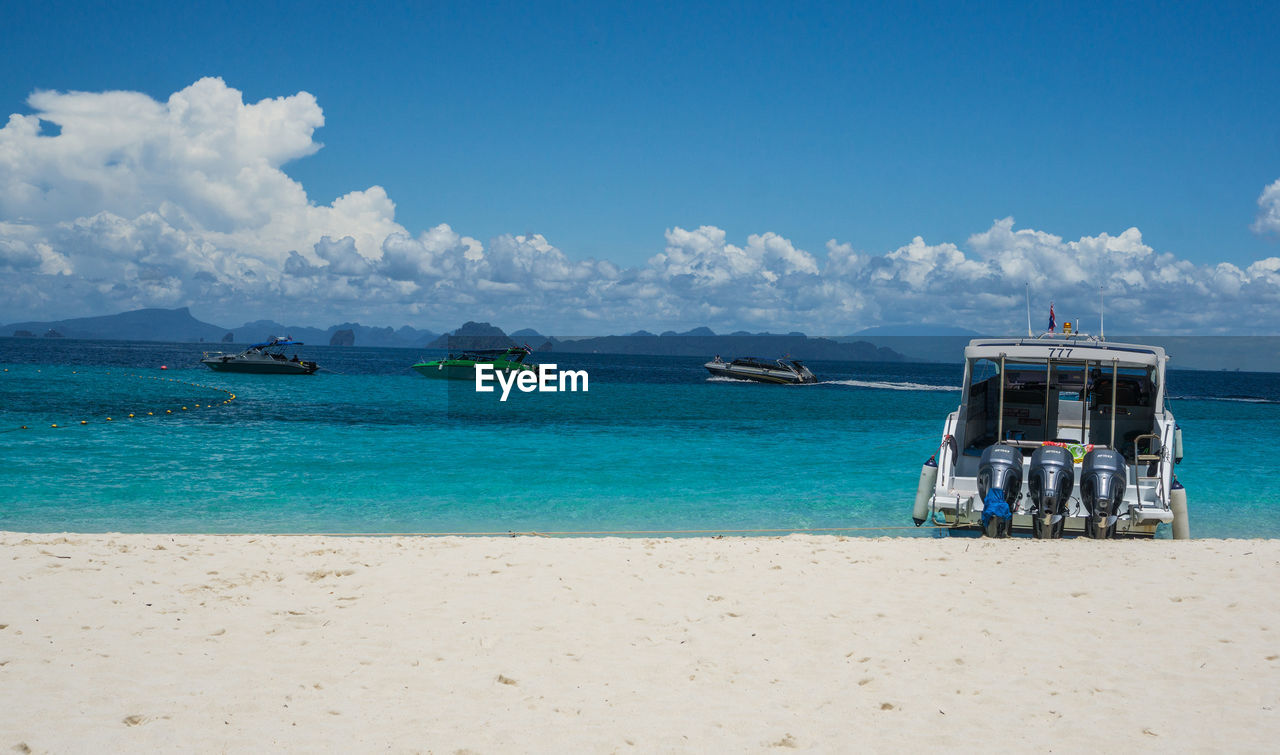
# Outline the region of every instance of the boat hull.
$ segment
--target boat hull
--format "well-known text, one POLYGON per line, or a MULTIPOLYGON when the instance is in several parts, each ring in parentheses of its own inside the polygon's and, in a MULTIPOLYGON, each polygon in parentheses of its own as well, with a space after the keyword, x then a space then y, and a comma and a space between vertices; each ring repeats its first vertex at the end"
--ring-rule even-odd
POLYGON ((213 358, 201 361, 213 371, 256 374, 282 374, 305 375, 313 374, 318 368, 315 363, 303 362, 242 360, 213 358))

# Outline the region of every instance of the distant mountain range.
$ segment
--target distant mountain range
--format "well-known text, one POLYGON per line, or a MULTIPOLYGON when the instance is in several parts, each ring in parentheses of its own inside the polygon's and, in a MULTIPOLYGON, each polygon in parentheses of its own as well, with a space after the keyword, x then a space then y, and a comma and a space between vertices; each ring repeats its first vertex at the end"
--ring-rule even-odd
POLYGON ((813 338, 795 331, 786 335, 739 332, 722 336, 703 326, 681 333, 667 331, 658 336, 643 330, 627 335, 558 339, 530 329, 517 330, 510 335, 488 323, 468 322, 446 335, 408 327, 396 329, 370 327, 347 322, 324 329, 260 320, 229 328, 200 321, 185 307, 177 309, 144 309, 112 315, 49 321, 18 322, 0 327, 0 336, 187 342, 256 343, 274 336, 290 336, 297 340, 315 344, 461 349, 504 348, 525 343, 540 351, 712 357, 717 354, 727 358, 743 356, 808 359, 902 361, 901 353, 860 340, 813 338))
MULTIPOLYGON (((965 344, 980 334, 954 325, 883 325, 836 337, 811 337, 799 332, 784 334, 737 332, 723 335, 703 326, 679 333, 670 330, 657 335, 641 329, 626 335, 587 337, 552 337, 527 328, 508 334, 489 323, 469 322, 446 335, 405 326, 397 329, 342 323, 324 329, 260 320, 229 328, 200 321, 186 307, 174 309, 147 308, 112 315, 48 321, 18 322, 0 326, 0 337, 60 337, 84 339, 255 344, 275 336, 287 336, 314 345, 457 349, 500 348, 523 344, 543 352, 664 355, 732 358, 741 356, 862 361, 891 361, 962 362, 965 344)), ((1171 368, 1183 369, 1280 371, 1280 339, 1269 336, 1114 336, 1107 340, 1164 346, 1172 357, 1171 368)))
POLYGON ((903 355, 891 349, 879 347, 866 341, 841 343, 831 339, 810 337, 798 332, 786 335, 745 333, 717 335, 705 327, 682 333, 669 332, 659 335, 606 336, 553 341, 554 350, 559 352, 629 354, 711 357, 718 354, 726 359, 749 356, 771 359, 787 356, 797 359, 814 359, 848 361, 903 361, 903 355))
POLYGON ((0 327, 0 336, 81 338, 85 339, 196 342, 257 343, 279 335, 288 335, 300 341, 322 345, 329 344, 336 338, 340 341, 346 340, 344 331, 350 331, 355 344, 366 346, 424 347, 439 335, 435 332, 405 327, 399 329, 370 327, 354 323, 345 323, 322 329, 307 326, 285 325, 269 320, 254 321, 235 328, 229 328, 200 321, 192 316, 187 307, 175 309, 143 309, 112 315, 51 321, 34 321, 14 323, 0 327))
MULTIPOLYGON (((719 336, 707 327, 699 327, 683 333, 668 331, 660 335, 640 331, 627 335, 568 338, 549 337, 529 329, 515 331, 511 335, 541 352, 687 356, 710 357, 717 354, 730 358, 745 356, 776 358, 788 355, 794 358, 863 361, 901 361, 902 354, 864 342, 841 343, 825 338, 812 338, 797 332, 786 335, 741 332, 719 336)), ((468 322, 456 330, 441 336, 429 345, 434 348, 463 349, 498 349, 518 345, 517 341, 489 323, 468 322)))

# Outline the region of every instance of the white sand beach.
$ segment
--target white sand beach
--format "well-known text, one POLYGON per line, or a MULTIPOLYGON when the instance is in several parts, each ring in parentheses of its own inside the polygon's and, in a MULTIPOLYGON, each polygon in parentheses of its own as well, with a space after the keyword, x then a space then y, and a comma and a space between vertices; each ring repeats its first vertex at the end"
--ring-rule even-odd
POLYGON ((1193 751, 1272 752, 1280 735, 1280 541, 1101 542, 1085 541, 785 538, 609 539, 103 535, 2 533, 0 565, 0 750, 8 752, 209 751, 651 752, 993 750, 1074 752, 1193 751))

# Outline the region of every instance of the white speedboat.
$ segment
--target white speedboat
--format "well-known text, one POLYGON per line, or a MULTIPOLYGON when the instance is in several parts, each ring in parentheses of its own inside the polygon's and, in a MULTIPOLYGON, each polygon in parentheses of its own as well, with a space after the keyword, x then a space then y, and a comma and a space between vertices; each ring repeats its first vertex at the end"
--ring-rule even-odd
POLYGON ((302 345, 302 342, 294 341, 288 337, 272 337, 268 341, 252 345, 239 354, 226 354, 222 352, 205 352, 201 362, 215 371, 250 373, 286 374, 312 374, 318 370, 317 362, 299 360, 297 356, 286 357, 284 353, 288 347, 302 345))
POLYGON ((1036 338, 983 338, 970 341, 966 349, 961 405, 947 416, 938 450, 924 465, 913 511, 914 523, 966 530, 980 530, 995 536, 1021 532, 1048 539, 1073 534, 1098 538, 1154 536, 1159 524, 1171 524, 1174 539, 1190 538, 1185 492, 1173 473, 1182 456, 1181 432, 1165 403, 1167 355, 1161 347, 1111 342, 1082 334, 1049 334, 1036 338))
POLYGON ((770 362, 748 357, 735 359, 730 362, 725 362, 717 355, 713 361, 707 363, 703 366, 714 376, 770 383, 786 384, 815 383, 817 379, 810 370, 799 361, 781 359, 770 362))

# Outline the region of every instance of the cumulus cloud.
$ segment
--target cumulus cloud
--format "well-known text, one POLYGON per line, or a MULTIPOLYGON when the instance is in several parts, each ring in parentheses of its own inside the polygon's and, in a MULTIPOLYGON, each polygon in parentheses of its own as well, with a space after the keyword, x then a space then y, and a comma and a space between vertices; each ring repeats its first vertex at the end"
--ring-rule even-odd
MULTIPOLYGON (((1038 300, 1057 300, 1060 318, 1093 312, 1100 283, 1109 291, 1108 308, 1135 330, 1166 332, 1174 321, 1191 330, 1280 329, 1280 257, 1245 265, 1198 265, 1152 248, 1136 227, 1069 240, 1001 218, 963 241, 914 238, 893 250, 867 251, 835 238, 814 254, 775 232, 752 233, 741 240, 714 226, 667 228, 659 250, 643 264, 627 267, 606 260, 576 259, 541 234, 504 234, 484 242, 446 224, 415 232, 397 223, 393 199, 378 185, 350 192, 327 205, 315 204, 281 166, 321 149, 314 134, 325 122, 318 102, 307 92, 250 103, 220 79, 206 77, 161 102, 135 92, 37 92, 28 99, 32 114, 13 114, 0 131, 0 283, 5 293, 0 319, 13 320, 100 314, 146 306, 193 306, 199 316, 230 326, 263 316, 324 324, 337 320, 441 328, 472 318, 569 334, 710 326, 720 331, 743 329, 841 334, 880 322, 953 322, 984 331, 1016 330, 1021 321, 1023 286, 1029 283, 1038 300)), ((1262 191, 1255 231, 1280 232, 1279 180, 1262 191)))
MULTIPOLYGON (((303 188, 280 169, 284 163, 314 153, 321 145, 312 138, 325 119, 313 96, 305 92, 250 104, 220 79, 206 77, 160 102, 138 92, 37 92, 28 99, 34 115, 12 114, 0 132, 0 216, 10 221, 0 226, 0 273, 71 276, 70 285, 88 295, 82 304, 107 308, 196 302, 229 316, 289 288, 285 275, 309 268, 327 273, 326 278, 365 275, 381 257, 381 244, 390 234, 405 231, 394 221, 394 205, 379 186, 350 193, 325 207, 310 203, 303 188), (57 135, 47 135, 46 123, 58 126, 57 135)), ((9 316, 64 315, 41 296, 12 301, 9 316)))
POLYGON ((1253 228, 1257 233, 1264 233, 1268 232, 1280 234, 1280 179, 1265 187, 1257 201, 1259 209, 1253 228))

